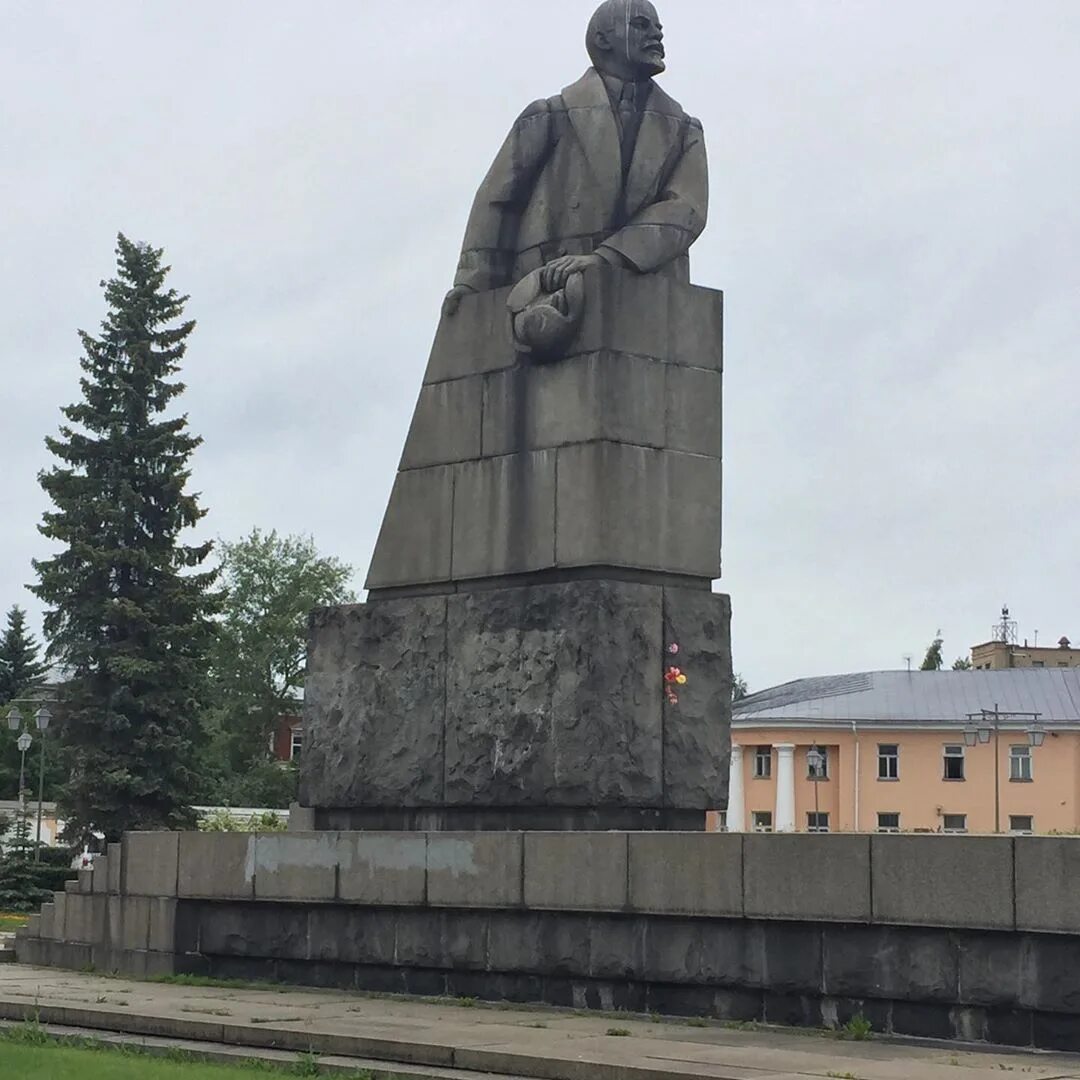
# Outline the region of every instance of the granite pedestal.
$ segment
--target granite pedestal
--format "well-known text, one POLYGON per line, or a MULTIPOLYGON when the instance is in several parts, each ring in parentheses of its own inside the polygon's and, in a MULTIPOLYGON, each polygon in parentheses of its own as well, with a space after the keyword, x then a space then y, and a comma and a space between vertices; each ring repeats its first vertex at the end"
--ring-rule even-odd
POLYGON ((312 619, 305 709, 308 718, 302 772, 301 802, 316 809, 316 827, 403 829, 703 828, 705 810, 725 803, 727 738, 723 717, 731 695, 728 598, 707 591, 618 581, 584 580, 391 600, 320 611, 312 619), (666 648, 673 641, 680 645, 679 662, 689 678, 675 705, 668 700, 662 683, 666 648))
POLYGON ((504 289, 467 295, 440 324, 368 576, 369 603, 315 612, 309 642, 300 797, 321 829, 477 830, 492 829, 704 829, 705 811, 726 806, 731 686, 729 598, 710 591, 720 572, 722 295, 666 277, 611 270, 585 275, 585 315, 564 356, 543 362, 516 350, 504 289), (671 699, 663 676, 670 665, 681 667, 688 680, 671 699))

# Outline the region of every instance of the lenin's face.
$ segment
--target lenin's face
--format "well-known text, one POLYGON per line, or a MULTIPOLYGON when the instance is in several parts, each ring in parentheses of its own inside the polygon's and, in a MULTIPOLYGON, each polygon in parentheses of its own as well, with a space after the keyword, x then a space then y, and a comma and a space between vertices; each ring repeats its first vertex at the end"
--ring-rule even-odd
POLYGON ((625 59, 634 75, 640 77, 658 75, 666 68, 662 28, 656 8, 647 0, 627 0, 625 18, 617 18, 614 25, 612 44, 615 55, 625 59))

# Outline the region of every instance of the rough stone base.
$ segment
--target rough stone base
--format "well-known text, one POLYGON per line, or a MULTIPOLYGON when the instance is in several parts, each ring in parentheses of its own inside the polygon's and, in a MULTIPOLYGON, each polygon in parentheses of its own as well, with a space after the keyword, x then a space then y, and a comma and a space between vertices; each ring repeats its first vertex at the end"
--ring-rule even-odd
POLYGON ((704 828, 704 810, 725 807, 731 720, 730 598, 705 590, 597 579, 403 599, 318 610, 311 619, 305 710, 305 746, 301 766, 301 803, 316 810, 316 823, 352 828, 704 828), (666 699, 663 675, 668 664, 677 664, 689 677, 675 705, 666 699))
POLYGON ((698 810, 610 807, 600 808, 546 807, 462 807, 427 809, 382 809, 378 808, 320 809, 314 813, 314 828, 318 830, 416 832, 556 831, 596 832, 617 831, 646 832, 660 831, 691 832, 701 831, 704 826, 703 812, 698 810))

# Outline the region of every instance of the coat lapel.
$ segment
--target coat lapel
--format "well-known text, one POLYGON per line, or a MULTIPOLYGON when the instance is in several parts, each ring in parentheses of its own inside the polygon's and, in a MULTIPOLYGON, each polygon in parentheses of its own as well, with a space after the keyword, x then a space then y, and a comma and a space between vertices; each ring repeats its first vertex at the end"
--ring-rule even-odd
POLYGON ((597 183, 599 195, 610 219, 614 214, 622 186, 620 142, 616 122, 603 81, 595 69, 590 68, 579 81, 564 89, 562 96, 568 111, 568 116, 597 183))
POLYGON ((624 204, 627 218, 633 217, 645 203, 656 195, 659 179, 666 174, 666 166, 675 148, 683 114, 680 106, 654 83, 641 124, 626 184, 624 204))

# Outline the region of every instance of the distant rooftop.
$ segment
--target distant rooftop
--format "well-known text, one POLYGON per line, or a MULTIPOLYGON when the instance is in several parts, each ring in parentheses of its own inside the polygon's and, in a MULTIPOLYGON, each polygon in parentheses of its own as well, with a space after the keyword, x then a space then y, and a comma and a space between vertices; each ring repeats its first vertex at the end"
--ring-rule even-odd
POLYGON ((799 679, 749 696, 734 704, 733 718, 736 723, 803 720, 846 722, 854 721, 951 722, 964 721, 968 714, 999 706, 1002 711, 1040 712, 1042 722, 1080 723, 1080 669, 1017 668, 1001 670, 965 671, 881 671, 799 679))

